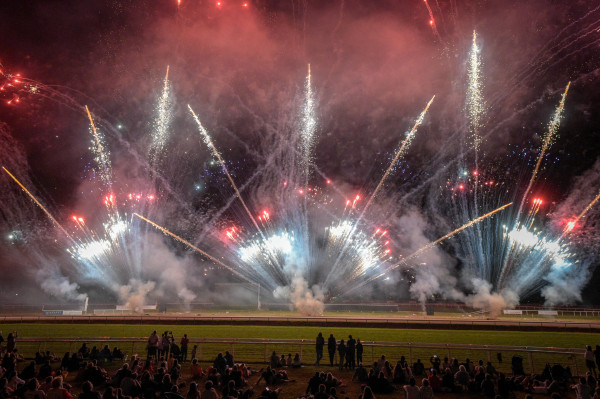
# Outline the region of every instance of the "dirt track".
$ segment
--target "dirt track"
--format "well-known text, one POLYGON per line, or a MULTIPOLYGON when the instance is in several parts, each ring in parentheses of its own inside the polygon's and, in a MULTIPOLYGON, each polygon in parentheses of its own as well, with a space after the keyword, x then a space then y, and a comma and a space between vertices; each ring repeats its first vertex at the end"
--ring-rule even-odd
POLYGON ((129 324, 222 325, 252 325, 342 327, 435 329, 470 330, 536 331, 600 332, 600 320, 594 320, 582 322, 549 320, 544 321, 466 319, 468 318, 421 316, 405 317, 371 316, 367 317, 357 316, 329 316, 313 317, 291 316, 231 316, 220 314, 179 314, 93 316, 8 316, 0 317, 0 323, 99 324, 129 324))

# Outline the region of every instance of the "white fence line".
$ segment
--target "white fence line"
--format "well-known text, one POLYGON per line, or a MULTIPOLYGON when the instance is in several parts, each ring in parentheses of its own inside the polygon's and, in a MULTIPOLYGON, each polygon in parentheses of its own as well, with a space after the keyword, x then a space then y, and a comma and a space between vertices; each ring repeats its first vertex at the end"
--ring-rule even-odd
MULTIPOLYGON (((385 341, 361 341, 364 347, 363 358, 371 358, 371 363, 379 358, 383 351, 404 349, 408 351, 406 358, 410 364, 427 350, 434 350, 443 351, 450 360, 453 353, 460 353, 464 358, 464 353, 478 352, 485 355, 488 362, 493 360, 493 354, 502 353, 511 355, 516 354, 525 355, 528 363, 530 374, 539 371, 546 363, 559 361, 565 366, 571 366, 575 368, 574 375, 579 375, 580 366, 584 372, 583 361, 584 349, 572 348, 491 345, 432 343, 395 342, 385 341)), ((198 358, 207 361, 211 361, 219 350, 230 350, 235 357, 236 347, 241 356, 237 361, 254 362, 258 361, 267 362, 272 351, 282 347, 288 348, 297 348, 302 359, 308 345, 311 349, 306 356, 312 358, 315 344, 314 340, 296 339, 204 338, 191 338, 190 343, 190 350, 193 345, 198 345, 198 358), (207 345, 212 352, 203 358, 202 354, 207 352, 207 345), (252 358, 243 358, 252 354, 252 358)), ((25 344, 37 344, 37 351, 46 350, 49 344, 63 344, 65 351, 67 343, 69 353, 78 350, 79 344, 85 343, 92 344, 120 344, 131 345, 131 354, 135 353, 137 348, 142 355, 146 349, 147 338, 143 337, 19 337, 18 342, 21 347, 25 344)), ((433 355, 434 351, 428 351, 427 356, 433 355)), ((505 364, 509 364, 510 360, 507 356, 505 364)), ((328 351, 325 347, 325 358, 328 351)))
POLYGON ((435 326, 457 327, 468 326, 472 327, 479 326, 515 327, 520 328, 551 327, 562 328, 588 329, 594 332, 600 330, 600 320, 596 322, 556 321, 552 320, 546 321, 508 320, 473 320, 446 318, 432 318, 426 319, 410 318, 364 318, 337 316, 321 316, 317 317, 297 316, 221 316, 185 315, 181 316, 169 315, 138 315, 116 314, 115 315, 77 316, 61 316, 57 315, 43 316, 0 316, 0 323, 56 322, 67 323, 112 323, 149 324, 154 322, 164 324, 203 324, 207 322, 232 323, 240 323, 247 322, 280 325, 285 322, 298 323, 318 323, 323 326, 338 323, 369 324, 375 327, 421 325, 428 327, 435 326))

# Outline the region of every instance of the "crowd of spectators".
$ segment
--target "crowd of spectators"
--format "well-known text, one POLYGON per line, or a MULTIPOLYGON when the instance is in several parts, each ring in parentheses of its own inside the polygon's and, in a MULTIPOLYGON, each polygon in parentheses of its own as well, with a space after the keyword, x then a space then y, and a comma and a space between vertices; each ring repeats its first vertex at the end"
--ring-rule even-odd
MULTIPOLYGON (((2 359, 0 366, 0 399, 72 399, 75 393, 82 399, 248 399, 255 396, 261 399, 277 399, 283 386, 288 383, 307 384, 302 399, 343 399, 349 384, 360 386, 359 399, 374 399, 376 395, 398 395, 407 399, 430 399, 450 393, 495 399, 515 398, 518 391, 529 399, 529 395, 548 395, 556 399, 569 392, 574 392, 578 399, 600 399, 600 389, 597 372, 600 362, 600 346, 586 348, 585 359, 587 369, 584 377, 574 378, 569 367, 547 364, 541 374, 528 374, 524 371, 522 359, 518 356, 511 358, 510 375, 499 372, 491 361, 463 359, 433 356, 425 361, 418 359, 411 364, 403 355, 399 360, 390 361, 384 354, 367 367, 362 363, 363 343, 349 335, 347 340, 337 340, 332 333, 326 341, 320 332, 316 339, 316 359, 314 375, 304 382, 293 377, 294 370, 305 366, 299 353, 278 354, 273 352, 267 364, 259 370, 251 369, 247 364, 236 362, 231 352, 218 353, 210 365, 203 367, 197 358, 197 346, 188 354, 189 339, 185 334, 177 344, 172 332, 167 331, 159 336, 155 330, 148 339, 145 359, 135 355, 127 356, 121 349, 104 345, 101 349, 94 346, 90 349, 85 343, 74 353, 67 352, 61 358, 48 351, 36 353, 33 360, 25 360, 17 350, 17 332, 10 334, 5 342, 0 332, 2 359), (331 371, 335 370, 352 371, 350 381, 345 382, 331 371), (320 370, 325 344, 329 355, 329 370, 320 370)), ((503 358, 498 353, 497 359, 500 364, 503 358)))

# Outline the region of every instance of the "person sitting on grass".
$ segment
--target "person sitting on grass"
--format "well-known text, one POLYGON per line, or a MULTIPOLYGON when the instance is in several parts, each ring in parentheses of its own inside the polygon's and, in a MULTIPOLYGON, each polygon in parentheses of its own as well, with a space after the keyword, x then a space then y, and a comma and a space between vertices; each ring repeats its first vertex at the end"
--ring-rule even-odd
POLYGON ((421 361, 421 359, 417 359, 417 362, 414 363, 412 369, 413 375, 418 376, 424 375, 425 369, 424 365, 421 361))
POLYGON ((300 360, 300 356, 297 352, 292 360, 291 367, 296 368, 300 368, 302 365, 301 358, 300 360))
POLYGON ((416 385, 416 380, 413 378, 411 378, 408 385, 404 385, 403 388, 405 392, 405 398, 408 399, 420 399, 420 393, 419 389, 416 385))
POLYGON ((93 384, 89 381, 87 381, 82 384, 82 393, 77 397, 80 399, 101 399, 101 394, 93 389, 93 384))
POLYGON ((190 372, 193 379, 198 379, 204 375, 204 373, 201 366, 198 362, 197 359, 194 358, 191 363, 190 368, 190 372))
POLYGON ((432 388, 429 383, 429 380, 425 378, 424 377, 422 381, 422 385, 419 389, 420 395, 420 399, 433 399, 434 393, 433 389, 432 388))
POLYGON ((203 392, 201 394, 201 399, 219 399, 219 397, 216 391, 213 386, 214 385, 212 381, 207 381, 205 384, 205 388, 203 392))
POLYGON ((368 373, 366 369, 362 364, 363 363, 359 363, 352 378, 352 381, 357 381, 363 383, 367 381, 368 377, 368 373))

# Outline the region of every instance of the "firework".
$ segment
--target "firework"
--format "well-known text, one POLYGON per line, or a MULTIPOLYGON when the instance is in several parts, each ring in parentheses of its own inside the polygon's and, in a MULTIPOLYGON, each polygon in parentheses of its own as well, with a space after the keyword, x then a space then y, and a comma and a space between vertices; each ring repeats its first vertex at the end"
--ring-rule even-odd
POLYGON ((154 164, 156 164, 159 160, 160 156, 167 141, 169 132, 169 128, 172 117, 171 109, 172 105, 172 102, 170 94, 169 75, 169 66, 167 66, 167 70, 165 76, 163 90, 158 103, 157 114, 154 124, 154 128, 152 137, 152 141, 150 149, 150 155, 154 164))
POLYGON ((560 238, 562 239, 565 235, 573 230, 576 226, 580 219, 584 217, 589 210, 600 200, 600 193, 596 195, 596 196, 584 209, 574 220, 568 222, 560 238))
MULTIPOLYGON (((477 36, 476 31, 473 31, 473 36, 472 45, 469 58, 468 71, 467 104, 467 111, 469 116, 470 130, 472 137, 473 146, 477 157, 481 144, 480 129, 482 125, 482 119, 485 112, 485 105, 482 94, 481 71, 481 59, 480 50, 477 41, 477 36)), ((476 161, 476 169, 478 169, 477 160, 476 161)))
POLYGON ((4 167, 1 167, 21 188, 40 208, 48 217, 64 234, 69 240, 74 241, 72 237, 58 221, 26 187, 10 172, 4 167))
POLYGON ((153 226, 159 230, 166 235, 168 235, 192 249, 197 252, 201 254, 216 264, 223 267, 242 279, 254 285, 258 284, 249 279, 231 267, 225 264, 213 256, 204 251, 190 243, 190 242, 171 232, 165 228, 142 216, 134 212, 133 216, 137 217, 153 226))
POLYGON ((437 28, 433 14, 431 7, 429 5, 427 0, 424 0, 424 2, 428 11, 429 15, 430 18, 429 23, 435 36, 439 41, 441 43, 442 43, 442 39, 437 29, 437 28))
POLYGON ((243 198, 240 193, 238 188, 230 174, 223 159, 221 155, 214 145, 210 136, 193 110, 189 104, 188 107, 193 117, 197 124, 202 137, 205 143, 209 148, 213 154, 218 160, 232 187, 233 188, 238 199, 244 208, 247 214, 256 228, 262 235, 262 231, 259 226, 243 198))
MULTIPOLYGON (((528 196, 535 181, 540 168, 541 164, 546 152, 555 139, 562 116, 566 97, 571 83, 569 81, 563 93, 559 104, 556 109, 548 126, 548 130, 544 138, 543 144, 531 177, 524 193, 515 219, 514 226, 511 230, 519 229, 521 222, 521 215, 528 196)), ((508 256, 506 256, 500 274, 498 284, 501 287, 505 285, 507 276, 515 264, 514 259, 511 259, 512 245, 508 249, 508 256)))
POLYGON ((109 187, 112 185, 112 177, 110 156, 109 155, 105 148, 105 142, 104 138, 97 130, 93 119, 89 109, 86 104, 85 108, 88 118, 89 118, 91 130, 93 135, 95 144, 92 148, 92 150, 95 155, 95 159, 100 169, 100 175, 103 182, 109 187))
POLYGON ((354 287, 349 291, 346 294, 356 290, 372 281, 377 279, 398 268, 404 265, 409 261, 413 259, 442 242, 450 238, 468 228, 488 218, 512 205, 512 202, 511 202, 481 216, 469 222, 447 234, 436 240, 424 246, 403 259, 400 263, 393 265, 383 272, 354 287))
POLYGON ((566 98, 571 82, 569 82, 566 87, 562 95, 561 100, 548 126, 548 130, 544 138, 544 141, 539 155, 533 172, 522 198, 518 213, 516 218, 518 222, 520 216, 523 209, 523 207, 539 171, 541 164, 546 152, 555 140, 563 113, 566 98))
MULTIPOLYGON (((400 147, 396 153, 395 156, 380 180, 374 191, 367 202, 359 216, 354 223, 353 231, 358 225, 363 218, 387 178, 400 158, 400 157, 404 155, 405 150, 409 147, 416 133, 418 128, 422 123, 427 112, 432 103, 435 98, 435 94, 427 104, 425 108, 421 113, 410 131, 406 135, 405 139, 401 143, 400 147)), ((346 249, 350 242, 347 240, 333 266, 333 270, 335 271, 338 264, 346 249)), ((358 194, 352 206, 354 208, 356 201, 360 199, 358 194)), ((349 238, 352 234, 352 231, 349 236, 349 238)), ((327 284, 328 280, 324 282, 327 284)))

